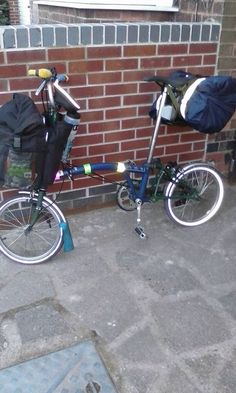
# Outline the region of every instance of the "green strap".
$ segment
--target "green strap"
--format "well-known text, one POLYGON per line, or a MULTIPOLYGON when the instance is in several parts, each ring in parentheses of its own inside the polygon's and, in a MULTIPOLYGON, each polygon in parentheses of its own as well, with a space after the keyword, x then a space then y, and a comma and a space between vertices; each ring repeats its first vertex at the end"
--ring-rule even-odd
POLYGON ((92 173, 92 169, 90 164, 88 163, 83 165, 84 169, 84 173, 87 175, 90 175, 92 173))

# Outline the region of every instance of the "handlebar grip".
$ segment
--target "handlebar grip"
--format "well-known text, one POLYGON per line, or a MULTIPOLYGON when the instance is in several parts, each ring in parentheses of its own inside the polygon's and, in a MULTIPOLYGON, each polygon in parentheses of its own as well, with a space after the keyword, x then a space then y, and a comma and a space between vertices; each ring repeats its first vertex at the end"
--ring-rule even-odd
POLYGON ((32 69, 28 70, 28 75, 31 76, 37 76, 43 79, 47 79, 52 77, 52 73, 51 71, 47 69, 42 68, 37 70, 32 69))

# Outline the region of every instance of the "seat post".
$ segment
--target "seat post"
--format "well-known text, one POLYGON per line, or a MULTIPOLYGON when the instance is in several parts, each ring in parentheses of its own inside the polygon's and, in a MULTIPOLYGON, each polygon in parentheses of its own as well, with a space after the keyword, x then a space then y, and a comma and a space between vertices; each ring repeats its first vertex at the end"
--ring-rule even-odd
MULTIPOLYGON (((158 108, 156 108, 158 113, 156 122, 152 137, 150 143, 150 145, 148 155, 147 163, 150 164, 152 160, 158 134, 160 125, 161 123, 161 119, 162 109, 163 109, 166 102, 168 88, 166 85, 163 90, 161 99, 160 104, 158 108)), ((159 104, 158 100, 157 102, 157 106, 159 104)))

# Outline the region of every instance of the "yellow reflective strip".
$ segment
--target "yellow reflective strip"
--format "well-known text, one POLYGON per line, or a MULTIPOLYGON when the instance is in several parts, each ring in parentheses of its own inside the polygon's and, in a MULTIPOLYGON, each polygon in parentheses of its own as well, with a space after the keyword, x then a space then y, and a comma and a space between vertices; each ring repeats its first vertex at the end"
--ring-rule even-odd
POLYGON ((118 162, 117 165, 117 172, 122 173, 126 170, 125 165, 123 162, 118 162))
POLYGON ((83 165, 84 169, 84 173, 87 175, 91 174, 92 172, 91 165, 88 163, 83 165))

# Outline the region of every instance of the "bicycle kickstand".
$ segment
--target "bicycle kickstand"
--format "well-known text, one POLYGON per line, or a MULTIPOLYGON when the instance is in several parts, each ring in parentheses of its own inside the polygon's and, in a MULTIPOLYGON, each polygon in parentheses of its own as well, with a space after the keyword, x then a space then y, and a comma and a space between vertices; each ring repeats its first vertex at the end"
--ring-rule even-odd
POLYGON ((143 239, 147 238, 147 237, 142 227, 141 226, 141 211, 142 201, 140 199, 136 199, 137 214, 137 227, 135 227, 135 231, 141 239, 143 239))

